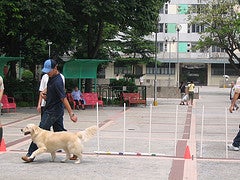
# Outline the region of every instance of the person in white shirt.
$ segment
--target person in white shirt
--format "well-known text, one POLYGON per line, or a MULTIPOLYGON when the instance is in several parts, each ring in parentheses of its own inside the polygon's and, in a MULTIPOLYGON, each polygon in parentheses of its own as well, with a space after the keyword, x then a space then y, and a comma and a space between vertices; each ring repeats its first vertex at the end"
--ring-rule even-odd
MULTIPOLYGON (((232 80, 231 84, 230 93, 230 98, 232 104, 232 102, 234 97, 235 91, 235 84, 232 80)), ((238 110, 239 108, 239 107, 235 101, 233 110, 238 110)))
MULTIPOLYGON (((46 102, 42 97, 42 93, 46 93, 47 85, 49 78, 48 74, 44 74, 41 79, 40 85, 39 88, 39 96, 37 110, 42 116, 42 112, 43 113, 46 102)), ((63 80, 64 85, 65 83, 65 77, 61 74, 60 74, 63 80)))

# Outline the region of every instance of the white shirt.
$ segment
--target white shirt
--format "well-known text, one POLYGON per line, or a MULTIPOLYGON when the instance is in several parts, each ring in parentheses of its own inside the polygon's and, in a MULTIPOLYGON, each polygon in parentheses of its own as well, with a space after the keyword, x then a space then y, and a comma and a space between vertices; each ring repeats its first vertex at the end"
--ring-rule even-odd
POLYGON ((4 90, 3 78, 0 76, 0 90, 4 90))
MULTIPOLYGON (((39 88, 40 93, 41 92, 47 88, 47 84, 49 79, 49 76, 46 74, 45 73, 42 77, 39 88)), ((46 102, 43 98, 41 104, 42 107, 45 106, 46 102)), ((63 80, 63 83, 65 87, 65 77, 61 74, 60 74, 63 80)))

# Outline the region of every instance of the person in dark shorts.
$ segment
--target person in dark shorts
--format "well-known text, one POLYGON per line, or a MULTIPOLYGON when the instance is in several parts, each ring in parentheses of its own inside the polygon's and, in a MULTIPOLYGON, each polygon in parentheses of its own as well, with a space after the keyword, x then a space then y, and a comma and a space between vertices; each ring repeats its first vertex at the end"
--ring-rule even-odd
MULTIPOLYGON (((47 88, 46 92, 42 92, 42 98, 46 100, 46 104, 43 112, 39 126, 41 128, 46 130, 50 130, 51 127, 53 127, 54 132, 62 131, 66 131, 63 124, 64 106, 65 106, 69 114, 70 119, 74 122, 78 121, 77 120, 77 117, 73 112, 66 97, 64 85, 62 78, 57 68, 57 63, 55 60, 49 59, 47 60, 46 60, 44 64, 44 68, 42 70, 43 73, 47 73, 49 77, 48 83, 47 84, 47 88)), ((33 162, 34 158, 32 155, 33 152, 38 149, 37 145, 36 144, 32 142, 30 146, 26 155, 21 158, 26 162, 33 162)))

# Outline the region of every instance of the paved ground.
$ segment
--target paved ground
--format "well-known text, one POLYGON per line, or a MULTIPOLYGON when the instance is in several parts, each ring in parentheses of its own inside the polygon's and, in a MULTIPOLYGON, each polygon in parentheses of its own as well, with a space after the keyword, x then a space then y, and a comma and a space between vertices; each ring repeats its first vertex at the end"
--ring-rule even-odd
POLYGON ((183 106, 179 105, 179 99, 158 99, 158 107, 151 107, 152 100, 148 100, 147 108, 143 106, 133 107, 126 107, 125 112, 123 107, 99 107, 99 111, 90 108, 85 110, 75 111, 79 119, 77 123, 72 123, 66 114, 64 122, 66 129, 73 132, 84 129, 99 122, 101 129, 98 135, 85 144, 82 164, 75 164, 71 161, 64 163, 59 163, 65 153, 58 153, 57 158, 55 162, 49 162, 50 158, 50 154, 45 153, 37 157, 33 163, 23 163, 20 157, 26 154, 30 141, 29 137, 23 135, 20 131, 26 124, 31 123, 39 124, 40 116, 34 108, 18 108, 16 113, 5 113, 0 117, 3 127, 4 134, 3 137, 6 144, 6 152, 0 152, 0 179, 10 178, 14 180, 29 179, 45 180, 54 179, 112 180, 123 179, 125 180, 162 179, 178 180, 185 179, 193 180, 195 179, 204 180, 239 179, 239 173, 238 173, 240 161, 239 152, 228 152, 226 148, 226 144, 231 142, 238 131, 238 128, 240 111, 229 113, 227 109, 230 103, 229 96, 229 88, 221 89, 217 87, 199 87, 200 99, 194 101, 194 106, 183 106), (189 153, 186 151, 189 147, 189 153))

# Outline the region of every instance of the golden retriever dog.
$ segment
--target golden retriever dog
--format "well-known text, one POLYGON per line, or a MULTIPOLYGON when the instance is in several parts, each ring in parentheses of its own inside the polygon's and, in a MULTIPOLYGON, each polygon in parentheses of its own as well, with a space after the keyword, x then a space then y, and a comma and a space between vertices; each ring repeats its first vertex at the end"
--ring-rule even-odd
POLYGON ((53 162, 55 158, 57 150, 62 149, 64 150, 66 154, 66 158, 61 161, 61 162, 65 162, 70 159, 70 154, 74 154, 78 157, 75 163, 81 163, 83 145, 82 142, 85 142, 91 138, 95 135, 98 129, 98 127, 96 126, 92 126, 88 128, 83 131, 80 131, 75 133, 63 131, 59 132, 54 132, 45 130, 41 128, 34 124, 29 124, 24 128, 20 130, 26 135, 30 134, 33 142, 38 146, 38 149, 32 153, 32 154, 29 158, 29 160, 33 159, 38 155, 47 152, 51 153, 52 159, 53 162))

